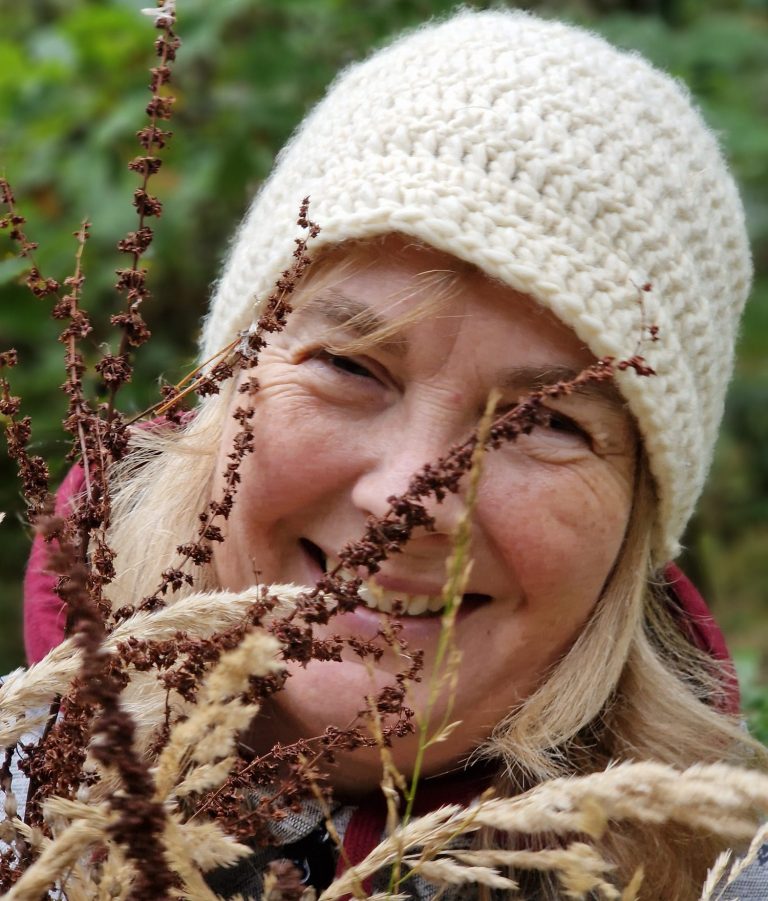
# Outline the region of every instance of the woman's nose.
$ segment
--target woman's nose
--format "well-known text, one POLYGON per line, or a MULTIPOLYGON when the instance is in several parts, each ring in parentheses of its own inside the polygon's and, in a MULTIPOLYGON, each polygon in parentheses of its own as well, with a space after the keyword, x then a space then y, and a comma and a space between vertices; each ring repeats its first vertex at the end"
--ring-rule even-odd
MULTIPOLYGON (((423 443, 406 440, 397 445, 397 441, 379 452, 368 468, 357 479, 352 491, 352 503, 365 514, 380 518, 386 515, 390 508, 389 497, 403 495, 408 491, 413 476, 422 470, 425 464, 436 464, 439 457, 444 456, 448 450, 448 444, 438 447, 425 447, 423 443)), ((418 498, 435 522, 435 533, 453 536, 465 507, 462 487, 457 493, 445 492, 445 497, 439 502, 433 494, 418 498)))

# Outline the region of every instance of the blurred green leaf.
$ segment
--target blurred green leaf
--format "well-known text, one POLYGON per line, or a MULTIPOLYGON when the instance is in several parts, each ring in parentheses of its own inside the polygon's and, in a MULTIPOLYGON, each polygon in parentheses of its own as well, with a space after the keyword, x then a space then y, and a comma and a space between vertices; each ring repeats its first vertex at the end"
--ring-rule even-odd
POLYGON ((0 286, 10 282, 15 282, 23 272, 25 272, 29 267, 28 261, 14 257, 10 257, 0 261, 0 286))
POLYGON ((742 704, 749 728, 753 735, 764 744, 768 744, 768 685, 766 685, 764 668, 767 661, 756 652, 740 652, 734 656, 742 694, 742 704))

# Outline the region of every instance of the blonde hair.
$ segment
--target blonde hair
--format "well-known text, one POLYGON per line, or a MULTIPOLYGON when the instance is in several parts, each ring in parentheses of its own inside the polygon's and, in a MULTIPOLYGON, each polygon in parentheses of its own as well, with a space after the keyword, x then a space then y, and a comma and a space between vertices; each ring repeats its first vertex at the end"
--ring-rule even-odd
MULTIPOLYGON (((682 767, 698 762, 721 761, 764 766, 766 753, 743 732, 735 718, 722 713, 726 677, 710 657, 692 647, 669 612, 662 581, 652 567, 651 548, 656 502, 648 464, 641 452, 637 466, 633 505, 621 550, 587 624, 566 654, 544 675, 537 690, 498 724, 490 739, 473 755, 499 764, 496 791, 512 796, 554 776, 583 774, 603 769, 615 760, 654 760, 682 767)), ((192 421, 179 428, 160 426, 135 432, 132 453, 115 469, 111 544, 117 552, 118 580, 110 587, 113 606, 134 606, 156 589, 161 571, 177 562, 176 547, 196 536, 200 513, 211 498, 215 459, 236 387, 231 378, 218 396, 203 399, 192 421)), ((608 832, 603 850, 627 882, 638 862, 647 861, 643 898, 673 897, 679 901, 696 898, 707 869, 722 846, 718 840, 680 827, 634 826, 608 832)), ((336 254, 314 264, 296 296, 297 305, 340 273, 336 254)), ((414 315, 423 315, 453 291, 456 272, 427 273, 437 286, 431 301, 414 315)), ((196 567, 194 588, 182 587, 177 596, 217 587, 211 565, 196 567)), ((536 875, 536 898, 561 898, 546 876, 536 875)), ((487 847, 494 837, 482 833, 477 842, 487 847)), ((387 336, 373 333, 360 340, 369 343, 387 336)))

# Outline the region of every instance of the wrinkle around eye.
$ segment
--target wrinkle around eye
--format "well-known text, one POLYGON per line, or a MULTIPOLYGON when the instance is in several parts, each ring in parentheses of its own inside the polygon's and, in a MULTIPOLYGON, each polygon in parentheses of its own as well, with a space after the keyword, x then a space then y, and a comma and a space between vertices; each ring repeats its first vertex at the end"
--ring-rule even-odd
POLYGON ((300 366, 315 366, 326 372, 329 378, 338 378, 345 387, 364 391, 375 390, 387 390, 397 386, 396 380, 382 363, 375 359, 364 355, 348 354, 333 351, 323 345, 299 351, 295 356, 294 363, 300 366))
POLYGON ((502 446, 496 453, 506 454, 510 460, 526 460, 533 464, 556 467, 587 464, 603 459, 603 455, 596 449, 594 440, 589 430, 570 417, 563 417, 563 423, 570 420, 573 424, 573 430, 551 428, 537 424, 529 434, 522 434, 515 439, 502 446))
POLYGON ((393 381, 377 361, 352 355, 336 354, 321 346, 298 350, 291 356, 291 377, 296 383, 298 389, 313 397, 319 402, 341 408, 358 408, 367 412, 380 409, 390 401, 393 381))
MULTIPOLYGON (((545 406, 544 411, 549 417, 549 424, 537 424, 529 435, 522 435, 516 440, 520 441, 534 437, 539 437, 543 434, 548 435, 555 440, 576 442, 587 445, 591 445, 593 440, 592 430, 574 418, 561 411, 545 406)), ((502 417, 515 409, 519 404, 508 404, 496 408, 496 417, 502 417)))

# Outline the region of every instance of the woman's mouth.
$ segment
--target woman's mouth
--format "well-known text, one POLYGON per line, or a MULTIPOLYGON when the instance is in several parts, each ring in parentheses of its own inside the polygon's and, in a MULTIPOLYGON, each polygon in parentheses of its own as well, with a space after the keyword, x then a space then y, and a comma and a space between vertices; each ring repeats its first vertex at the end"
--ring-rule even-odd
MULTIPOLYGON (((357 592, 361 602, 371 609, 390 614, 396 609, 401 616, 429 618, 442 616, 447 602, 441 588, 431 588, 427 591, 417 591, 399 590, 395 587, 387 587, 372 579, 364 580, 357 592)), ((353 578, 352 574, 341 568, 341 561, 333 555, 328 555, 318 546, 306 538, 302 538, 299 543, 307 556, 325 573, 332 572, 338 568, 342 577, 353 578)), ((460 615, 494 600, 491 595, 467 591, 461 598, 460 615)), ((378 577, 390 582, 405 581, 378 577)))

